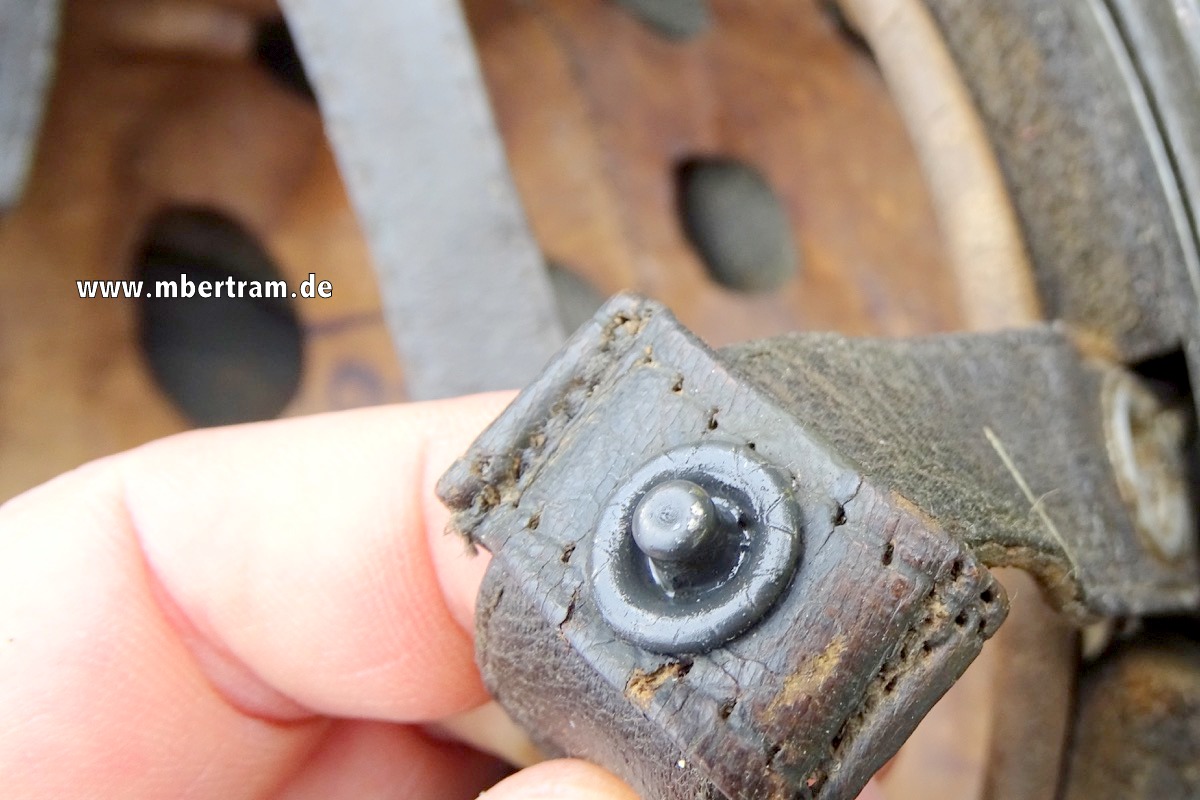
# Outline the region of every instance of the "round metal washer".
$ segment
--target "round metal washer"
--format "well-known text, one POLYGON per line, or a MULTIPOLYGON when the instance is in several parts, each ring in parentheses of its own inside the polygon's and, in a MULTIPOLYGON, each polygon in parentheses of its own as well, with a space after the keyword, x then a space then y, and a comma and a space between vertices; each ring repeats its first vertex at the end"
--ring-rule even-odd
POLYGON ((706 443, 675 448, 644 464, 615 492, 600 515, 594 535, 587 568, 593 596, 603 617, 619 636, 650 651, 664 653, 694 653, 708 651, 732 639, 758 621, 772 605, 794 575, 802 547, 800 510, 793 494, 790 475, 767 462, 750 449, 727 443, 706 443), (654 580, 650 559, 638 549, 631 532, 633 511, 646 492, 663 482, 680 479, 691 481, 701 486, 741 523, 736 558, 726 577, 690 592, 670 595, 654 580))

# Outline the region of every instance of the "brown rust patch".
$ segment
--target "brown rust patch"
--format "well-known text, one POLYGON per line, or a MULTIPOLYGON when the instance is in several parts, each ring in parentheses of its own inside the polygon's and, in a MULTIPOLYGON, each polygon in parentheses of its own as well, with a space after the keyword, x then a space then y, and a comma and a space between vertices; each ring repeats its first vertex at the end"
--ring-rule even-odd
POLYGON ((649 707, 658 689, 669 681, 677 680, 685 676, 690 669, 690 665, 682 662, 668 662, 649 672, 639 669, 634 670, 626 685, 624 693, 634 704, 644 709, 649 707))

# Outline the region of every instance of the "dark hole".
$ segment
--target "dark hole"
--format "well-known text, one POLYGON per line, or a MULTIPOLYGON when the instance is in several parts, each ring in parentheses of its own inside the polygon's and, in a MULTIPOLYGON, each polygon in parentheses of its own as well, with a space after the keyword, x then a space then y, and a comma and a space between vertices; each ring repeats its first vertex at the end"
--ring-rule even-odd
POLYGON ((980 595, 980 599, 985 603, 990 603, 994 600, 994 595, 991 589, 984 589, 980 595))
POLYGON ((677 198, 684 231, 714 280, 727 288, 745 292, 762 292, 779 288, 797 273, 799 261, 788 218, 783 205, 762 174, 750 165, 729 158, 696 158, 682 162, 676 170, 677 198))
MULTIPOLYGON (((1197 407, 1186 352, 1181 348, 1155 357, 1146 359, 1131 366, 1132 370, 1147 382, 1148 386, 1166 406, 1197 407)), ((1188 490, 1193 506, 1200 501, 1200 448, 1197 444, 1197 430, 1194 416, 1189 415, 1185 467, 1188 490)), ((1142 435, 1135 427, 1134 436, 1142 435)), ((1132 425, 1137 426, 1137 420, 1131 420, 1132 425)))
POLYGON ((884 693, 889 694, 895 690, 897 683, 898 677, 893 677, 887 681, 883 688, 884 693))
POLYGON ((299 94, 312 102, 316 101, 315 93, 309 81, 293 39, 284 19, 281 16, 265 20, 259 24, 256 34, 255 49, 255 60, 285 87, 299 94))
POLYGON ((968 619, 967 615, 965 611, 963 611, 956 616, 954 621, 956 625, 961 626, 965 625, 968 619))
POLYGON ((1131 366, 1133 371, 1146 380, 1161 398, 1166 402, 1179 401, 1191 402, 1194 398, 1187 360, 1184 350, 1178 349, 1168 353, 1141 361, 1131 366))
POLYGON ((628 11, 660 36, 675 41, 683 41, 694 37, 706 31, 711 25, 711 13, 708 0, 614 0, 617 4, 628 11))
POLYGON ((894 553, 894 545, 892 542, 888 542, 885 547, 882 557, 882 564, 886 566, 892 564, 894 553))
POLYGON ((161 388, 196 425, 207 426, 276 418, 296 392, 301 376, 302 334, 287 288, 281 297, 250 297, 254 286, 267 287, 266 282, 284 279, 258 242, 237 223, 213 210, 185 208, 166 211, 152 221, 135 268, 136 278, 144 282, 143 297, 138 301, 140 343, 151 371, 161 388), (243 296, 227 297, 230 279, 252 285, 239 287, 243 296), (222 296, 200 297, 201 282, 208 282, 210 295, 219 283, 222 296), (161 288, 174 287, 180 296, 158 296, 161 288), (192 297, 186 297, 184 279, 192 285, 192 297))
POLYGON ((844 507, 839 504, 836 508, 833 524, 836 526, 840 526, 846 524, 846 513, 844 507))
POLYGON ((718 712, 720 719, 724 720, 729 718, 732 714, 736 706, 736 699, 730 699, 723 702, 719 708, 718 712))
POLYGON ((955 581, 960 577, 963 566, 962 560, 956 560, 951 564, 950 580, 955 581))

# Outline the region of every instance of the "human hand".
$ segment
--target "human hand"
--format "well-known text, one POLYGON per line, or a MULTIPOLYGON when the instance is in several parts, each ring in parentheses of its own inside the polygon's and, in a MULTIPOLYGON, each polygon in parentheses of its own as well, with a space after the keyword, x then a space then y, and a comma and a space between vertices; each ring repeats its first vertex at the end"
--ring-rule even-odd
MULTIPOLYGON (((0 506, 0 767, 6 797, 336 797, 469 798, 487 788, 486 799, 636 800, 630 788, 598 767, 574 760, 547 761, 517 772, 482 751, 431 734, 429 725, 487 701, 472 653, 474 601, 488 559, 468 556, 462 543, 443 535, 447 514, 432 493, 437 478, 512 397, 502 393, 181 434, 77 469, 0 506)), ((484 731, 475 742, 497 753, 505 750, 484 731)))

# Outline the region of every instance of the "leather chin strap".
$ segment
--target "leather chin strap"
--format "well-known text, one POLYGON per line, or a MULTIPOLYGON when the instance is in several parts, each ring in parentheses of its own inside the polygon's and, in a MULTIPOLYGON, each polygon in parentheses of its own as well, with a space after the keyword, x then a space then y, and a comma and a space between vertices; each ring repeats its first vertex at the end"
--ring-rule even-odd
MULTIPOLYGON (((1078 623, 1099 617, 1192 609, 1200 600, 1193 538, 1171 559, 1156 550, 1126 503, 1110 457, 1105 395, 1113 385, 1144 390, 1118 367, 1085 361, 1061 327, 902 341, 858 341, 830 335, 795 335, 712 352, 656 304, 627 295, 610 301, 444 477, 438 491, 454 513, 451 528, 494 553, 479 608, 479 660, 494 696, 550 751, 588 758, 615 771, 647 798, 853 797, 971 662, 1005 617, 1009 601, 988 566, 1018 566, 1034 574, 1065 617, 1078 623), (796 509, 791 521, 767 526, 796 541, 798 555, 765 611, 723 584, 683 599, 656 595, 646 555, 637 549, 617 499, 647 491, 664 453, 678 453, 679 477, 705 482, 741 510, 747 530, 785 504, 796 509), (747 619, 706 639, 673 637, 713 608, 747 619), (729 476, 698 455, 716 447, 754 454, 729 476), (754 464, 761 462, 786 480, 754 484, 754 464), (625 587, 614 594, 608 576, 614 569, 625 587)), ((1168 477, 1183 466, 1169 461, 1183 449, 1153 425, 1160 448, 1140 447, 1168 477)), ((737 569, 762 572, 748 556, 737 569)), ((1152 404, 1148 419, 1171 412, 1152 404)))

